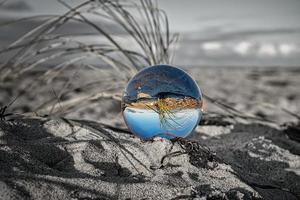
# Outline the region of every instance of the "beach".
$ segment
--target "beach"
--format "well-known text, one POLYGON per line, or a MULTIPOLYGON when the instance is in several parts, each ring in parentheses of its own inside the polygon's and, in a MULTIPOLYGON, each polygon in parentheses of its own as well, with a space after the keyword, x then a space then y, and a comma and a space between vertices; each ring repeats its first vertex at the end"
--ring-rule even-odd
MULTIPOLYGON (((29 111, 39 103, 54 95, 50 92, 35 90, 38 95, 21 97, 7 111, 15 114, 0 122, 0 190, 2 199, 300 199, 300 142, 290 135, 282 124, 286 123, 297 122, 297 119, 283 110, 299 113, 300 97, 299 89, 300 72, 298 68, 203 68, 191 67, 185 69, 196 81, 204 94, 224 102, 248 115, 259 117, 260 120, 252 120, 245 118, 234 118, 214 103, 204 99, 204 116, 192 134, 185 140, 172 141, 158 137, 146 142, 130 133, 124 123, 121 111, 121 103, 118 99, 102 98, 87 103, 85 107, 66 114, 59 113, 55 116, 37 116, 29 111)), ((6 89, 1 88, 1 102, 10 97, 18 86, 6 85, 6 89)), ((30 80, 30 78, 23 78, 20 82, 30 80)), ((77 96, 83 91, 76 91, 77 96)))
POLYGON ((177 200, 181 199, 210 200, 251 200, 255 199, 278 200, 300 200, 300 16, 299 10, 300 2, 292 0, 257 0, 241 2, 234 0, 220 1, 190 0, 183 3, 179 0, 98 1, 88 0, 59 1, 24 0, 4 1, 0 3, 0 200, 108 200, 112 199, 135 200, 177 200), (165 65, 171 65, 181 69, 174 68, 165 65))

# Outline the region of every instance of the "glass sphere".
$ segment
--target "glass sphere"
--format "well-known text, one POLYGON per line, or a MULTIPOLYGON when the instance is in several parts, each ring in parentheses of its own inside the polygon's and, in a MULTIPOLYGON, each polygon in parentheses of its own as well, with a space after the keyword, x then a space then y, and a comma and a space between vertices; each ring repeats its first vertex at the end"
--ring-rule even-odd
POLYGON ((194 129, 200 121, 202 114, 202 98, 200 90, 194 80, 185 72, 179 68, 167 65, 157 65, 149 67, 143 69, 134 76, 129 82, 125 90, 122 100, 122 104, 123 116, 128 127, 132 133, 144 140, 151 139, 155 137, 161 137, 170 139, 179 137, 183 138, 188 136, 194 129))

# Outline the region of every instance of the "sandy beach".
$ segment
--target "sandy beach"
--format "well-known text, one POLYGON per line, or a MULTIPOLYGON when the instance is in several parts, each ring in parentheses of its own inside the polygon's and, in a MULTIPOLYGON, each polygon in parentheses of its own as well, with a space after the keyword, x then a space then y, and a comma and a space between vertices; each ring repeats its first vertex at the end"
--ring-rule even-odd
MULTIPOLYGON (((246 113, 276 121, 276 123, 231 118, 223 111, 208 101, 204 101, 205 114, 199 125, 187 140, 170 141, 162 138, 156 138, 150 141, 142 141, 127 130, 122 118, 120 102, 116 100, 105 99, 92 102, 85 108, 62 116, 45 117, 14 115, 0 122, 0 183, 1 199, 300 199, 300 143, 279 125, 284 122, 296 122, 296 118, 284 112, 282 107, 298 114, 300 97, 299 90, 300 70, 293 68, 227 68, 186 68, 187 73, 193 74, 203 93, 227 102, 232 106, 246 113), (266 106, 262 103, 274 104, 275 107, 266 106)), ((23 96, 8 111, 18 113, 24 112, 24 106, 28 107, 27 112, 40 101, 44 101, 47 93, 37 90, 38 97, 23 96)), ((10 88, 0 89, 2 101, 14 92, 10 88)), ((29 79, 24 78, 25 83, 29 79)))

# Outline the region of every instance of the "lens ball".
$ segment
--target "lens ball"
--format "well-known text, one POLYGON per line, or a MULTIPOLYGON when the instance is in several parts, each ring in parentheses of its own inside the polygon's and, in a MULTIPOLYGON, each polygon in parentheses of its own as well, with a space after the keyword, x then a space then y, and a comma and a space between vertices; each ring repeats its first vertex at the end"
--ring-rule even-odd
POLYGON ((132 133, 144 140, 151 139, 155 137, 160 137, 170 139, 187 137, 194 129, 200 121, 202 114, 202 96, 199 88, 194 80, 185 72, 177 67, 166 65, 157 65, 145 68, 136 74, 129 82, 126 88, 122 100, 122 107, 124 120, 132 133))

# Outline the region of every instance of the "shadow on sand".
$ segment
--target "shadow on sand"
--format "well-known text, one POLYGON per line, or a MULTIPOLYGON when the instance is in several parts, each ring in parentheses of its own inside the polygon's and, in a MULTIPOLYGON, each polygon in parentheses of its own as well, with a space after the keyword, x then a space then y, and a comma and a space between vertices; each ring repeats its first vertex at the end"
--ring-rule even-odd
MULTIPOLYGON (((61 190, 67 191, 68 198, 85 199, 118 199, 119 193, 112 196, 93 188, 89 186, 85 187, 82 183, 88 181, 97 182, 101 181, 114 183, 118 185, 136 183, 142 183, 146 181, 143 176, 133 176, 129 170, 120 166, 117 162, 96 162, 83 158, 82 161, 93 167, 99 174, 91 174, 78 170, 75 166, 79 163, 75 163, 76 156, 70 149, 66 149, 65 144, 87 143, 94 146, 99 149, 103 148, 98 139, 76 140, 70 141, 63 137, 55 136, 43 127, 49 120, 41 119, 26 119, 18 120, 8 121, 0 121, 0 180, 4 182, 15 194, 14 195, 23 198, 33 199, 32 192, 28 190, 27 184, 40 185, 36 186, 36 192, 47 195, 47 188, 51 186, 52 190, 58 190, 51 196, 55 198, 65 198, 65 192, 60 193, 61 190)), ((73 122, 61 119, 69 123, 69 131, 68 136, 74 135, 79 130, 74 128, 73 122)), ((99 125, 98 130, 106 138, 117 141, 117 140, 99 125)), ((82 126, 87 126, 89 122, 82 122, 82 126)), ((85 151, 79 148, 73 151, 85 151)), ((120 148, 127 149, 120 144, 120 148)), ((91 130, 96 128, 90 126, 91 130)))
MULTIPOLYGON (((297 142, 289 139, 286 134, 282 131, 264 124, 236 124, 230 134, 225 134, 218 137, 214 137, 200 142, 210 147, 226 164, 231 166, 234 171, 234 174, 240 178, 244 182, 250 186, 260 194, 265 199, 300 199, 300 176, 296 173, 289 169, 294 167, 289 165, 292 161, 298 164, 298 173, 299 171, 299 161, 293 159, 293 158, 297 159, 297 155, 300 155, 300 144, 297 142), (287 160, 276 158, 279 155, 286 158, 287 160)), ((238 191, 243 188, 237 188, 238 191)))

